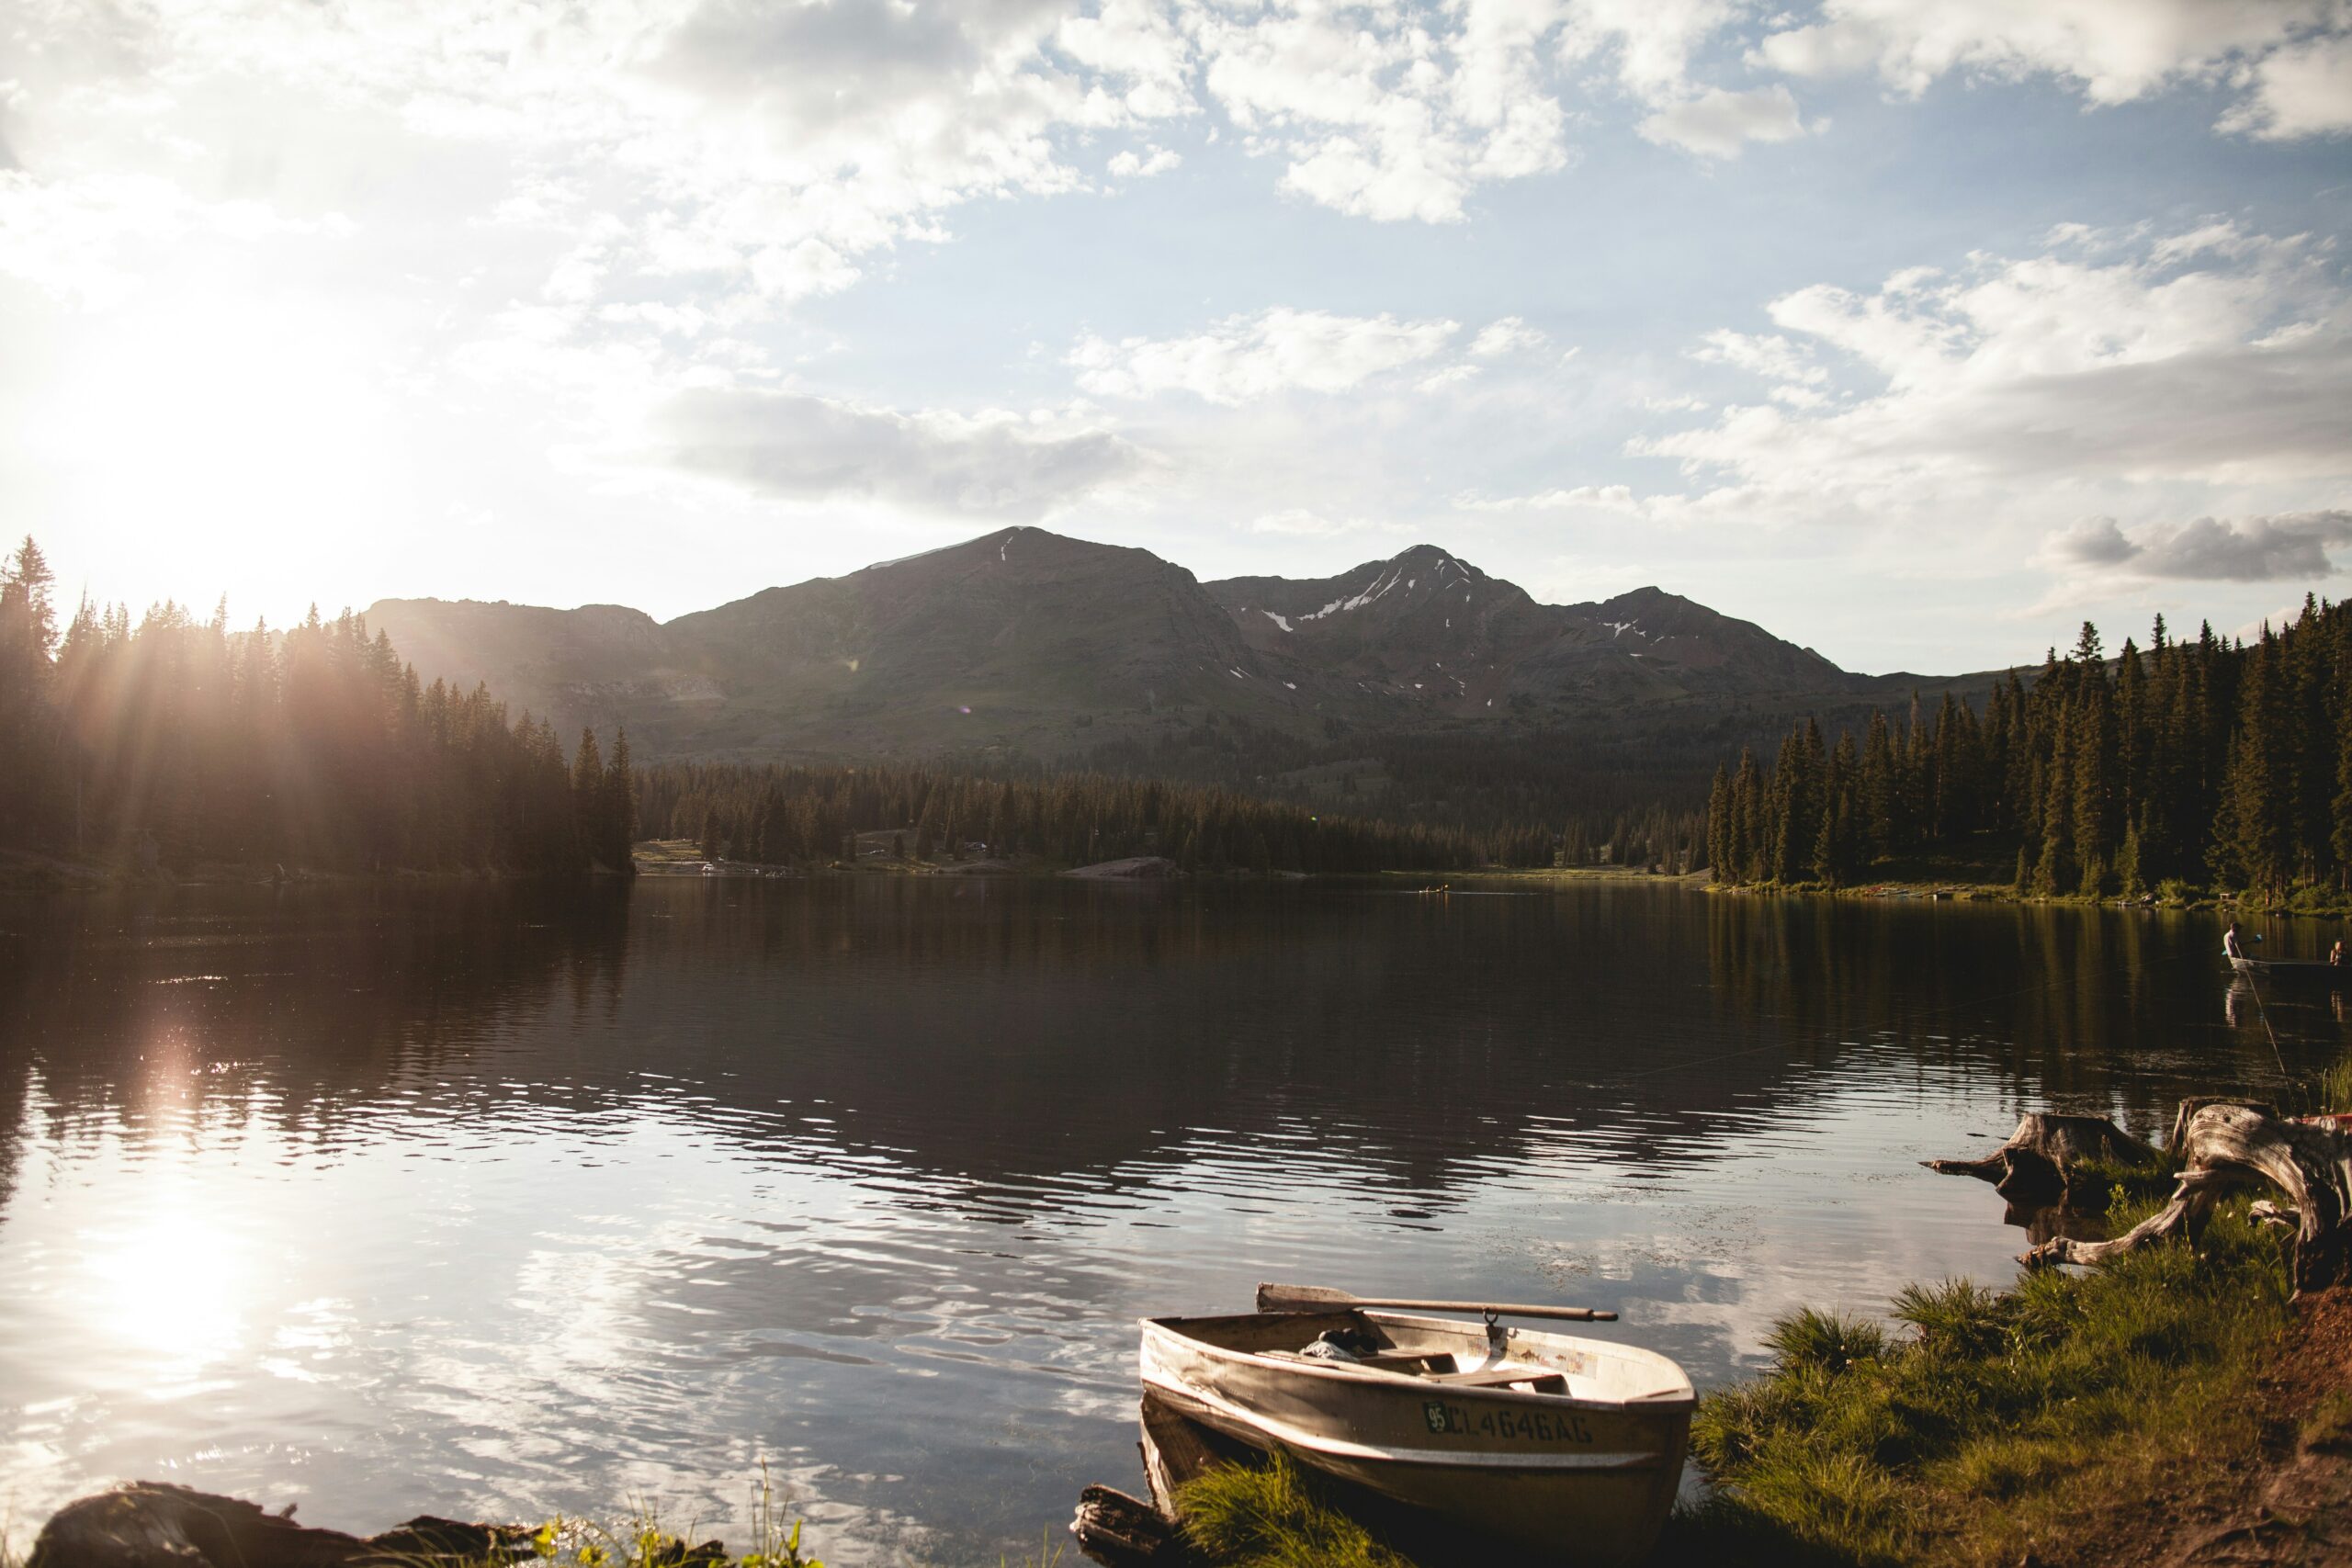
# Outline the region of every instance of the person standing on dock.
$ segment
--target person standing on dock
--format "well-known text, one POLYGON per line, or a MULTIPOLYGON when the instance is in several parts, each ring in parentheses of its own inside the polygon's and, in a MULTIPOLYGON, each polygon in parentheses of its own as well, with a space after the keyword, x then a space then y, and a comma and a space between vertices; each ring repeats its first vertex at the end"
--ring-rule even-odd
POLYGON ((2249 956, 2244 950, 2241 925, 2237 920, 2232 919, 2224 934, 2223 944, 2225 957, 2234 964, 2245 960, 2249 956))

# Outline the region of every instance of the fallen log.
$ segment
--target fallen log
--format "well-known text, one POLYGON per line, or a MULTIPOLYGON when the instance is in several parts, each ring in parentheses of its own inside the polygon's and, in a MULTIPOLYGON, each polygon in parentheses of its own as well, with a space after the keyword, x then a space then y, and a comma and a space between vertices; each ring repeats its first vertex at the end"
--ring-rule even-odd
POLYGON ((2216 1099, 2193 1099, 2180 1102, 2169 1149, 2177 1172, 2176 1190, 2165 1207, 2121 1236, 2095 1242, 2057 1238, 2032 1248, 2019 1259, 2028 1265, 2097 1264, 2110 1257, 2180 1235, 2193 1241, 2218 1200, 2231 1190, 2267 1184, 2279 1189, 2289 1200, 2287 1206, 2271 1205, 2271 1214, 2283 1222, 2291 1212, 2296 1230, 2290 1279, 2298 1297, 2347 1280, 2347 1249, 2352 1238, 2352 1133, 2333 1119, 2292 1120, 2264 1102, 2216 1099))
POLYGON ((2120 1166, 2157 1167, 2165 1157, 2160 1151, 2127 1134, 2108 1118, 2044 1112, 2025 1113, 2009 1139, 1982 1158, 1968 1160, 1928 1160, 1921 1163, 1938 1172, 1968 1175, 1994 1182, 1997 1191, 2021 1209, 2064 1202, 2075 1184, 2075 1168, 2087 1160, 2120 1166))
POLYGON ((533 1555, 530 1529, 421 1517, 378 1536, 367 1538, 294 1523, 291 1506, 274 1515, 254 1503, 175 1484, 139 1482, 69 1503, 51 1517, 33 1543, 25 1568, 426 1568, 435 1563, 476 1565, 533 1555))

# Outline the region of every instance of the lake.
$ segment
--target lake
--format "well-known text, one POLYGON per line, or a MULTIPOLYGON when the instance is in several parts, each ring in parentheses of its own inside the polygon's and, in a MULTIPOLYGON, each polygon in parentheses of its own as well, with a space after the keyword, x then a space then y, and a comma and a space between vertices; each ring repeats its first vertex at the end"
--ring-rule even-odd
MULTIPOLYGON (((1083 1483, 1137 1489, 1134 1318, 1243 1308, 1261 1278, 1385 1292, 1564 1302, 1617 1310, 1616 1335, 1675 1355, 1703 1389, 1758 1364, 1769 1323, 1801 1303, 1873 1311, 1909 1280, 2009 1278, 2024 1239, 1987 1185, 1921 1170, 1921 1158, 1981 1154, 2029 1107, 2098 1112, 2156 1136, 2183 1093, 2268 1089, 2340 1052, 2346 1030, 2324 997, 2228 995, 2213 916, 1709 896, 1669 885, 1592 881, 1425 896, 1373 884, 1136 886, 948 878, 642 881, 634 888, 407 887, 206 890, 0 904, 0 1497, 21 1528, 69 1496, 134 1475, 301 1504, 308 1522, 371 1530, 419 1511, 499 1518, 605 1513, 649 1495, 724 1533, 763 1461, 810 1519, 810 1544, 831 1562, 994 1562, 1057 1540, 1083 1483)), ((2273 955, 2324 947, 2310 924, 2272 928, 2273 955)))

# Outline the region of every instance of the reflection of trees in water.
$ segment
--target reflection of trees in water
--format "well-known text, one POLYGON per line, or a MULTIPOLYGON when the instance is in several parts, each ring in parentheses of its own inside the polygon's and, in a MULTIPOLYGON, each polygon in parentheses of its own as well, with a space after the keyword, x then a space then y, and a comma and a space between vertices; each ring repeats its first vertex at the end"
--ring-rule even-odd
MULTIPOLYGON (((1843 1047, 1866 1042, 1900 1047, 1917 1062, 1982 1077, 1989 1089, 2032 1095, 2052 1106, 2130 1114, 2144 1129, 2166 1121, 2175 1100, 2186 1093, 2267 1086, 2258 1021, 2245 1009, 2253 1039, 2233 1039, 2217 1027, 2242 1021, 2222 1010, 2229 982, 2211 949, 2218 942, 2212 918, 2052 906, 1895 904, 1797 897, 1711 897, 1708 948, 1717 992, 1744 1030, 1782 1032, 1792 1059, 1829 1067, 1843 1047)), ((2341 1021, 2314 1014, 2332 1031, 2341 1021)))
POLYGON ((641 887, 628 904, 506 889, 232 896, 90 911, 22 947, 34 958, 0 994, 13 1042, 0 1062, 16 1095, 36 1064, 56 1107, 139 1123, 210 1103, 275 1119, 307 1136, 360 1135, 371 1109, 401 1093, 403 1113, 459 1117, 485 1104, 485 1053, 540 1106, 666 1095, 639 1072, 691 1080, 697 1124, 747 1150, 903 1177, 907 1199, 1007 1221, 1216 1164, 1238 1182, 1304 1161, 1363 1192, 1432 1211, 1542 1141, 1575 1140, 1638 1120, 1639 1137, 1595 1142, 1596 1157, 1648 1161, 1711 1157, 1713 1109, 1769 1084, 1779 1064, 1758 1057, 1683 1082, 1645 1072, 1660 994, 1642 975, 1691 963, 1704 902, 1645 888, 1565 899, 1442 898, 1316 888, 1182 890, 1005 882, 822 879, 791 884, 715 881, 641 887), (169 1077, 141 1055, 164 1039, 192 1064, 241 1063, 230 1073, 169 1077), (192 973, 226 976, 199 986, 151 983, 192 973))
POLYGON ((722 1094, 774 1098, 778 1135, 800 1141, 802 1105, 827 1119, 809 1134, 860 1158, 875 1151, 949 1181, 976 1204, 1002 1197, 1006 1218, 1053 1202, 1043 1184, 1080 1178, 1123 1186, 1158 1180, 1168 1160, 1280 1147, 1277 1159, 1345 1161, 1354 1185, 1442 1208, 1464 1184, 1523 1159, 1537 1142, 1582 1144, 1598 1158, 1647 1162, 1713 1158, 1723 1148, 1715 1111, 1770 1083, 1779 1064, 1756 1057, 1692 1078, 1653 1076, 1653 1039, 1680 1041, 1706 913, 1702 901, 1661 889, 1586 890, 1570 898, 1439 898, 1358 889, 1193 890, 979 884, 959 889, 890 883, 820 886, 802 899, 723 884, 640 941, 633 954, 631 1008, 695 1013, 687 981, 742 987, 742 1004, 794 1020, 789 1054, 750 1051, 721 1019, 669 1030, 662 1054, 699 1077, 736 1069, 722 1094), (1597 1140, 1593 1133, 1635 1122, 1639 1136, 1597 1140))
POLYGON ((620 887, 498 886, 208 891, 29 902, 11 909, 0 932, 0 1201, 5 1201, 38 1074, 50 1119, 99 1119, 135 1129, 232 1104, 306 1135, 328 1137, 348 1131, 382 1095, 413 1089, 450 1062, 503 1039, 567 998, 574 1017, 617 1016, 627 934, 627 895, 620 887))
POLYGON ((1558 897, 1436 897, 1351 887, 1136 887, 984 880, 866 878, 764 882, 711 879, 616 889, 394 888, 232 892, 50 905, 0 941, 0 1179, 6 1179, 35 1069, 46 1114, 113 1117, 132 1127, 211 1106, 320 1138, 371 1136, 370 1114, 397 1096, 403 1116, 513 1115, 520 1084, 535 1113, 631 1100, 765 1158, 830 1167, 924 1203, 1007 1223, 1208 1171, 1238 1184, 1293 1169, 1430 1213, 1462 1201, 1470 1184, 1539 1153, 1651 1168, 1718 1158, 1797 1092, 1810 1104, 1856 1075, 1921 1069, 1999 1095, 2160 1121, 2177 1094, 2214 1085, 2222 994, 2200 922, 2066 908, 1900 905, 1588 885, 1558 897))

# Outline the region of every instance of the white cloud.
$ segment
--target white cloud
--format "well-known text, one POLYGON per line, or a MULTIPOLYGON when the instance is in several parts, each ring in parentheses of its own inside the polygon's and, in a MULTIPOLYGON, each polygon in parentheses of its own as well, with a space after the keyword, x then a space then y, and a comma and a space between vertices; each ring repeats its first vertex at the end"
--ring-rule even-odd
POLYGON ((1665 103, 1690 96, 1688 78, 1690 57, 1738 16, 1742 7, 1733 0, 1573 0, 1562 39, 1562 53, 1571 60, 1584 60, 1614 51, 1618 79, 1626 91, 1645 103, 1665 103))
POLYGON ((1106 0, 1091 15, 1069 15, 1057 23, 1054 36, 1055 48, 1078 63, 1124 83, 1123 107, 1135 118, 1147 120, 1193 114, 1198 107, 1192 86, 1193 51, 1172 10, 1147 0, 1106 0))
POLYGON ((1368 318, 1276 308, 1256 315, 1227 317, 1200 334, 1170 339, 1129 338, 1114 342, 1092 335, 1081 340, 1068 357, 1083 389, 1102 396, 1141 399, 1169 390, 1183 390, 1212 403, 1233 405, 1294 389, 1329 394, 1348 390, 1385 372, 1428 360, 1442 352, 1459 331, 1458 323, 1447 320, 1405 321, 1386 315, 1368 318))
POLYGON ((1738 92, 1713 88, 1662 108, 1642 120, 1636 129, 1645 139, 1708 158, 1737 158, 1747 141, 1778 142, 1792 140, 1820 128, 1803 123, 1794 96, 1784 85, 1776 85, 1738 92))
POLYGON ((2343 128, 2342 96, 2331 106, 2324 98, 2341 64, 2340 39, 2352 18, 2335 0, 1825 0, 1819 21, 1772 32, 1753 51, 1752 62, 1804 78, 1873 70, 1896 91, 1917 96, 1945 75, 1974 73, 2010 79, 2046 74, 2072 84, 2094 106, 2121 104, 2184 82, 2222 80, 2251 61, 2258 85, 2255 103, 2232 111, 2223 126, 2285 137, 2343 128), (2265 73, 2273 60, 2279 62, 2276 105, 2265 73), (2301 42, 2316 31, 2330 34, 2335 42, 2301 42))
POLYGON ((2212 581, 2312 581, 2332 575, 2336 570, 2327 552, 2352 543, 2352 512, 2338 510, 2222 520, 2208 516, 2176 525, 2154 525, 2128 536, 2112 517, 2089 518, 2052 538, 2049 555, 2062 565, 2098 571, 2123 571, 2138 577, 2212 581))
POLYGON ((679 468, 729 481, 760 494, 797 501, 865 496, 920 513, 1033 522, 1142 471, 1149 461, 1137 447, 1101 429, 1062 429, 1010 414, 969 416, 940 412, 908 412, 793 392, 706 388, 673 396, 655 416, 659 457, 679 468))
POLYGON ((1826 379, 1827 370, 1812 361, 1809 352, 1781 334, 1749 335, 1728 329, 1718 329, 1705 333, 1700 346, 1690 351, 1691 357, 1702 362, 1723 364, 1775 380, 1816 385, 1826 379))
POLYGON ((1335 518, 1307 508, 1291 508, 1257 516, 1249 525, 1253 534, 1305 537, 1336 537, 1369 532, 1394 534, 1410 532, 1408 525, 1374 521, 1359 517, 1335 518))
POLYGON ((146 174, 98 174, 42 181, 23 171, 0 168, 0 271, 25 280, 55 297, 89 308, 111 304, 134 288, 142 276, 174 262, 186 263, 191 241, 214 241, 245 251, 267 240, 297 236, 347 237, 352 225, 333 212, 315 218, 289 217, 266 202, 250 199, 203 201, 175 182, 146 174))
POLYGON ((1149 177, 1173 169, 1181 165, 1182 159, 1177 152, 1154 145, 1143 155, 1132 150, 1122 151, 1106 164, 1107 172, 1114 176, 1125 178, 1149 177))
POLYGON ((2246 132, 2263 140, 2285 140, 2352 131, 2352 37, 2316 38, 2267 55, 2252 68, 2253 95, 2222 118, 2221 129, 2246 132))
POLYGON ((1544 5, 1471 4, 1434 13, 1380 7, 1343 7, 1299 3, 1239 13, 1205 7, 1194 13, 1205 87, 1259 151, 1284 158, 1283 187, 1343 213, 1385 221, 1451 222, 1463 218, 1464 200, 1479 185, 1551 172, 1566 165, 1565 111, 1543 85, 1539 47, 1557 20, 1544 5))
POLYGON ((1793 94, 1785 84, 1772 83, 1741 90, 1693 82, 1691 61, 1742 18, 1746 7, 1736 0, 1567 0, 1559 51, 1566 62, 1610 61, 1622 91, 1648 111, 1634 126, 1643 139, 1706 158, 1736 159, 1749 141, 1786 141, 1825 128, 1826 121, 1805 124, 1793 94))
POLYGON ((2342 410, 2352 405, 2352 300, 2310 241, 2251 235, 2222 224, 2168 240, 2063 231, 2051 253, 2015 261, 1980 255, 1958 276, 1904 272, 1872 295, 1817 285, 1774 299, 1769 312, 1784 335, 1804 342, 1713 333, 1698 355, 1785 376, 1802 368, 1804 346, 1842 355, 1879 389, 1826 412, 1771 406, 1732 407, 1704 428, 1634 441, 1633 453, 1677 458, 1693 477, 1720 476, 1761 512, 1794 516, 1938 503, 1953 483, 2068 482, 2279 484, 2352 477, 2342 410))
MULTIPOLYGON (((569 222, 582 200, 621 221, 594 276, 572 280, 605 299, 624 298, 645 278, 693 277, 738 318, 849 287, 878 251, 942 235, 941 216, 976 197, 1076 191, 1084 184, 1064 150, 1087 134, 1190 111, 1189 96, 1168 84, 1184 51, 1153 53, 1171 27, 1166 17, 1118 4, 1069 27, 1059 0, 982 0, 953 6, 907 6, 867 0, 766 6, 754 0, 607 0, 541 13, 491 0, 354 0, 330 8, 228 0, 110 10, 104 51, 82 40, 71 57, 94 62, 78 81, 41 96, 32 167, 47 181, 104 173, 106 160, 152 159, 155 126, 209 94, 276 97, 345 137, 397 126, 413 152, 433 142, 469 146, 512 183, 492 207, 500 222, 569 222)), ((198 133, 186 183, 199 184, 219 154, 198 133)))
POLYGON ((1471 493, 1455 498, 1456 510, 1503 513, 1524 512, 1596 512, 1632 516, 1646 516, 1653 509, 1653 502, 1638 496, 1625 484, 1562 487, 1523 495, 1492 497, 1471 493))
POLYGON ((1477 333, 1466 351, 1474 357, 1491 358, 1512 355, 1543 346, 1547 340, 1544 332, 1530 325, 1520 316, 1507 316, 1490 322, 1477 333))

